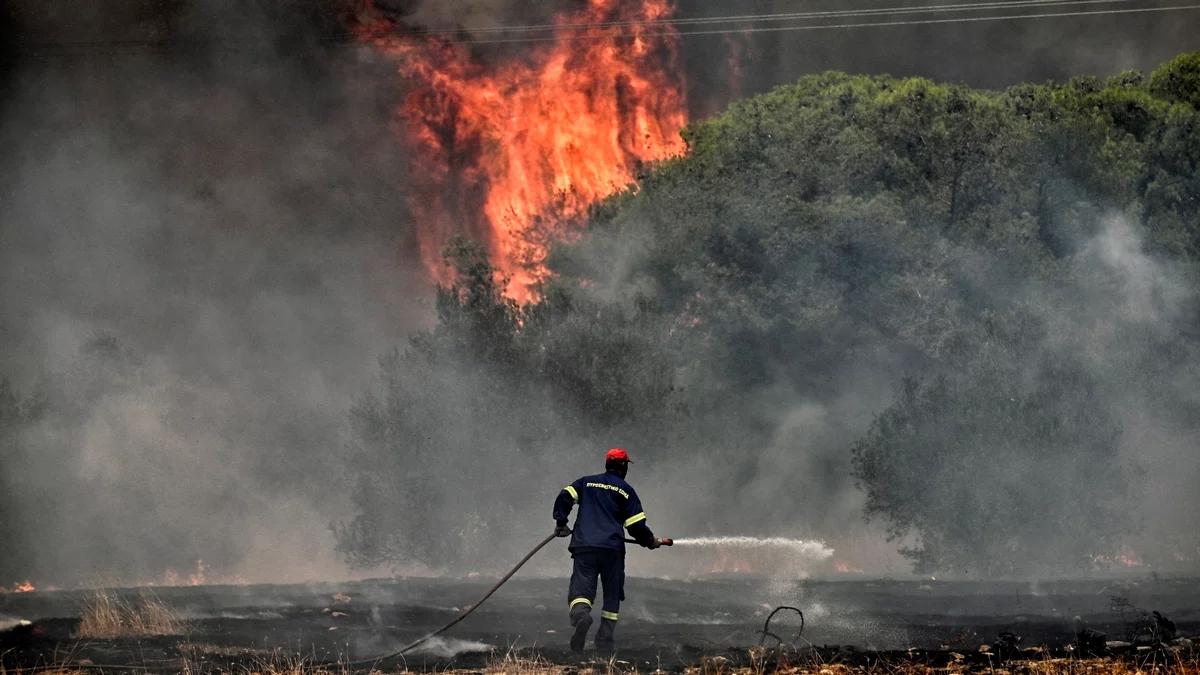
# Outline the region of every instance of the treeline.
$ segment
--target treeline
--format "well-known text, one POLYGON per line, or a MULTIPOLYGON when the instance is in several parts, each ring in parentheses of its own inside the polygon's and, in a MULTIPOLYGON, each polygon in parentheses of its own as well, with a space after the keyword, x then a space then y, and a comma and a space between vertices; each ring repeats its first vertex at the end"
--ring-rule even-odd
POLYGON ((686 129, 687 156, 650 168, 632 189, 595 207, 582 237, 555 245, 548 260, 553 273, 538 302, 521 308, 503 297, 503 285, 478 245, 459 241, 446 252, 458 280, 437 292, 437 324, 382 360, 380 379, 352 410, 356 518, 337 527, 341 548, 356 562, 420 562, 435 566, 496 549, 511 523, 543 512, 562 457, 624 439, 652 462, 676 466, 683 485, 665 486, 691 526, 716 532, 765 528, 837 538, 840 527, 864 515, 883 524, 918 570, 998 575, 1088 570, 1132 554, 1158 566, 1188 566, 1200 558, 1200 538, 1182 526, 1200 507, 1191 486, 1200 475, 1191 440, 1200 429, 1200 344, 1196 284, 1200 261, 1200 54, 1185 54, 1153 71, 989 91, 919 80, 823 73, 734 105, 725 114, 686 129))

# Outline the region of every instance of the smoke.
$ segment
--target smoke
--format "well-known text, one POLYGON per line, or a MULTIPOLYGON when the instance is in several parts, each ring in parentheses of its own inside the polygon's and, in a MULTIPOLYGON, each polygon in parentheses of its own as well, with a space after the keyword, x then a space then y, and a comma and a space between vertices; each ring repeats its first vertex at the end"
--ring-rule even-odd
MULTIPOLYGON (((1133 556, 1114 554, 1071 569, 1026 559, 1016 562, 1022 574, 1088 574, 1097 566, 1143 563, 1162 570, 1194 570, 1198 543, 1186 523, 1197 516, 1198 503, 1188 486, 1200 473, 1193 450, 1197 380, 1191 335, 1197 302, 1194 268, 1149 251, 1141 225, 1128 215, 1112 213, 1082 215, 1074 255, 1062 261, 1063 270, 1023 275, 983 251, 944 240, 921 245, 930 252, 931 283, 919 283, 931 304, 958 302, 945 296, 946 279, 967 279, 970 305, 1020 308, 1011 330, 1021 333, 1020 320, 1043 326, 1024 335, 1015 354, 987 344, 987 336, 964 337, 981 352, 982 371, 970 375, 984 391, 1026 391, 1047 385, 1060 396, 1043 401, 1064 426, 1081 409, 1098 414, 1097 433, 1117 428, 1116 456, 1076 465, 1098 447, 1047 446, 1044 455, 1028 455, 1003 444, 1025 442, 1008 438, 978 454, 989 459, 974 464, 975 446, 953 455, 938 454, 913 470, 927 485, 910 499, 943 505, 957 532, 979 552, 994 546, 996 562, 1004 561, 1013 531, 1046 560, 1070 560, 1069 546, 1088 541, 1095 545, 1116 530, 1133 556), (1078 504, 1082 511, 1063 506, 1070 537, 1044 527, 1018 496, 1022 491, 1056 506, 1078 504), (959 487, 995 509, 979 514, 958 506, 946 496, 959 487), (1015 364, 1015 374, 991 369, 1002 361, 1015 364), (1075 375, 1090 383, 1073 392, 1069 378, 1075 375), (956 484, 943 493, 942 480, 956 484), (970 467, 960 473, 946 467, 970 467)), ((904 376, 933 377, 940 371, 936 361, 912 352, 893 336, 873 335, 865 322, 857 324, 857 363, 839 362, 828 374, 800 372, 799 382, 817 382, 811 389, 790 382, 784 365, 767 373, 766 384, 743 393, 729 374, 711 370, 711 354, 693 355, 696 372, 675 384, 683 391, 710 388, 725 393, 711 414, 694 420, 695 429, 672 428, 648 466, 635 464, 631 481, 645 487, 643 498, 656 531, 679 535, 744 533, 817 537, 829 542, 834 559, 871 573, 904 573, 910 567, 893 550, 921 543, 910 536, 886 545, 879 524, 863 525, 864 494, 852 484, 847 449, 866 433, 872 417, 896 399, 904 376)), ((662 241, 634 251, 603 240, 623 231, 596 234, 583 250, 598 257, 585 265, 600 297, 646 302, 647 296, 666 304, 669 291, 637 277, 652 269, 662 241), (614 261, 613 251, 628 252, 614 261)), ((953 448, 997 440, 949 418, 930 422, 953 448)), ((755 568, 755 556, 732 554, 707 571, 755 568)), ((640 226, 671 236, 654 203, 640 226)), ((1005 412, 997 406, 968 413, 1003 424, 1005 412)), ((633 569, 661 571, 662 566, 634 558, 633 569)), ((966 564, 952 573, 974 575, 987 571, 966 564)), ((804 363, 805 353, 788 345, 786 354, 804 363)), ((754 358, 735 357, 742 368, 752 369, 754 358)), ((736 331, 738 316, 705 321, 730 321, 736 331)), ((806 289, 819 296, 821 281, 806 289)), ((899 242, 874 242, 885 249, 899 242)))
POLYGON ((20 60, 8 82, 0 134, 6 153, 0 164, 4 211, 0 221, 0 371, 23 395, 44 402, 2 464, 5 528, 12 533, 0 573, 69 584, 101 572, 121 581, 160 580, 166 568, 190 570, 203 558, 213 578, 275 579, 316 578, 346 574, 333 551, 327 524, 345 507, 339 459, 346 408, 376 366, 376 357, 418 323, 429 284, 405 258, 409 235, 403 199, 403 150, 389 142, 390 77, 354 52, 324 50, 311 39, 315 29, 228 3, 208 2, 154 15, 88 17, 45 2, 17 7, 27 42, 140 39, 162 29, 180 45, 172 50, 80 57, 58 55, 20 60), (237 51, 208 46, 200 38, 222 26, 238 26, 237 51))
MULTIPOLYGON (((1081 75, 1106 75, 1129 69, 1148 70, 1195 45, 1186 22, 1165 13, 1080 17, 1045 20, 902 26, 840 30, 743 34, 731 33, 687 38, 683 47, 691 91, 702 93, 691 102, 697 117, 717 113, 729 100, 715 101, 704 93, 727 90, 733 77, 743 95, 753 95, 793 81, 806 74, 827 70, 923 77, 987 88, 1000 88, 1024 82, 1067 79, 1081 75)), ((756 0, 738 3, 676 0, 680 16, 723 16, 856 9, 836 0, 807 3, 801 8, 786 0, 756 0)), ((947 4, 924 1, 909 3, 886 3, 880 7, 915 7, 947 4)), ((1163 6, 1171 4, 1155 0, 1139 6, 1163 6)), ((975 12, 971 15, 1002 15, 1006 12, 975 12)))
POLYGON ((436 637, 427 641, 418 648, 414 653, 426 653, 443 658, 449 658, 465 653, 475 653, 490 652, 495 650, 494 646, 482 642, 436 637))
POLYGON ((1124 429, 1121 448, 1123 462, 1139 477, 1135 501, 1127 511, 1135 534, 1130 545, 1146 562, 1168 568, 1195 563, 1200 543, 1189 531, 1200 506, 1191 489, 1200 474, 1194 448, 1194 414, 1200 401, 1200 374, 1191 365, 1196 357, 1195 324, 1200 298, 1196 292, 1196 271, 1178 263, 1148 255, 1138 230, 1125 217, 1107 216, 1097 234, 1085 247, 1076 270, 1088 312, 1064 313, 1061 329, 1077 337, 1081 353, 1106 384, 1110 407, 1124 429))
MULTIPOLYGON (((759 93, 811 73, 827 70, 924 77, 988 88, 1086 75, 1106 75, 1129 69, 1147 70, 1195 45, 1189 23, 1166 12, 1128 15, 1075 17, 1046 20, 747 34, 736 32, 750 23, 732 22, 705 27, 729 32, 689 37, 680 42, 693 119, 717 114, 734 99, 759 93)), ((412 27, 451 33, 475 40, 538 36, 543 32, 495 32, 500 27, 552 25, 556 13, 587 5, 584 0, 552 4, 515 0, 376 0, 375 6, 412 27)), ((752 0, 748 2, 713 2, 709 0, 675 0, 676 17, 704 18, 852 9, 837 0, 820 0, 800 7, 787 0, 752 0)), ((484 53, 519 57, 529 45, 493 44, 479 48, 484 53)), ((885 5, 915 7, 947 3, 924 1, 885 5)), ((1151 0, 1138 6, 1167 6, 1166 0, 1151 0)), ((973 15, 1000 15, 1006 12, 977 12, 973 15)), ((794 25, 798 22, 773 22, 771 26, 794 25)))
MULTIPOLYGON (((346 411, 377 373, 377 358, 429 321, 429 285, 419 264, 405 189, 408 163, 391 122, 401 92, 392 65, 368 48, 331 40, 343 30, 329 2, 237 3, 210 0, 197 3, 130 3, 122 8, 63 2, 11 2, 0 13, 6 51, 0 55, 0 145, 0 370, 26 398, 32 412, 0 464, 6 548, 0 574, 70 582, 101 572, 132 580, 160 578, 166 568, 188 570, 202 558, 217 577, 279 580, 346 575, 327 525, 352 515, 346 411)), ((757 435, 712 454, 687 451, 723 422, 714 419, 674 440, 642 435, 639 428, 604 427, 566 434, 576 420, 546 391, 517 388, 507 393, 535 403, 539 417, 510 417, 530 408, 498 402, 486 411, 456 407, 493 382, 481 373, 456 374, 429 407, 454 413, 427 421, 458 423, 445 437, 462 451, 418 466, 381 465, 380 476, 424 477, 446 521, 426 528, 482 533, 459 567, 494 566, 504 553, 521 552, 548 526, 548 503, 558 483, 596 470, 602 447, 627 443, 638 458, 634 475, 659 534, 753 534, 827 538, 836 552, 874 571, 905 571, 877 525, 862 524, 863 497, 852 485, 845 449, 893 397, 895 381, 909 369, 908 355, 865 350, 863 360, 821 373, 831 386, 817 397, 780 378, 729 406, 757 435), (465 501, 477 509, 500 502, 505 529, 463 517, 465 501)), ((691 38, 681 44, 692 113, 711 114, 731 100, 824 68, 923 75, 987 86, 1153 65, 1191 42, 1188 24, 1167 14, 1080 21, 1072 32, 1057 23, 691 38)), ((1144 253, 1133 223, 1115 216, 1082 245, 1077 284, 1066 291, 1031 284, 1021 292, 1062 319, 1054 334, 1092 361, 1123 424, 1123 456, 1158 483, 1136 511, 1149 541, 1175 541, 1179 526, 1197 519, 1196 501, 1182 498, 1197 478, 1186 411, 1200 403, 1191 367, 1162 372, 1151 391, 1121 386, 1145 354, 1130 339, 1177 334, 1196 301, 1188 274, 1144 253)), ((377 2, 410 25, 476 34, 496 24, 551 22, 547 2, 406 2, 377 2)), ((681 2, 677 13, 688 16, 781 11, 785 3, 681 2)), ((640 241, 629 235, 602 257, 615 279, 642 268, 640 241)), ((644 279, 622 279, 595 288, 596 296, 633 305, 653 285, 644 279)), ((486 48, 498 56, 520 55, 520 46, 486 48)), ((696 382, 746 376, 703 372, 696 382)))
POLYGON ((553 24, 558 12, 571 9, 570 4, 581 8, 586 2, 560 3, 553 5, 525 0, 462 0, 454 2, 433 2, 426 0, 384 0, 373 3, 378 9, 407 24, 429 30, 452 32, 459 31, 466 36, 485 36, 497 27, 518 25, 539 26, 553 24))

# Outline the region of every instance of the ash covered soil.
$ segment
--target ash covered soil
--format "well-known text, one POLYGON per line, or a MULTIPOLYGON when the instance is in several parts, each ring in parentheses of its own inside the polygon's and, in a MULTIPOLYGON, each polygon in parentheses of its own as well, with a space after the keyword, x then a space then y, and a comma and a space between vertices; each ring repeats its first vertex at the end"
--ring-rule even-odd
MULTIPOLYGON (((628 579, 618 632, 619 658, 646 669, 679 669, 716 654, 740 660, 757 641, 764 619, 775 605, 793 605, 803 610, 806 622, 797 647, 818 647, 825 656, 900 651, 930 653, 973 652, 1005 631, 1023 636, 1022 646, 1046 645, 1056 650, 1074 639, 1073 616, 1081 616, 1089 628, 1105 632, 1110 640, 1128 640, 1143 612, 1157 610, 1174 621, 1181 636, 1200 635, 1200 585, 1196 579, 1154 578, 1035 582, 997 582, 864 580, 787 582, 743 577, 698 580, 628 579)), ((0 595, 0 665, 8 669, 60 662, 147 666, 177 673, 186 658, 193 669, 226 669, 276 652, 301 655, 313 662, 337 662, 386 655, 450 621, 491 586, 492 580, 397 579, 333 584, 220 586, 157 588, 148 591, 177 610, 189 626, 186 635, 109 639, 79 639, 75 637, 87 590, 0 595), (11 627, 22 618, 32 625, 11 627)), ((477 668, 515 648, 564 665, 581 661, 569 652, 564 579, 513 579, 485 604, 447 634, 405 657, 380 664, 427 670, 477 668)), ((772 631, 791 640, 800 626, 793 616, 780 613, 772 631)), ((119 591, 134 602, 144 590, 130 589, 119 591)))

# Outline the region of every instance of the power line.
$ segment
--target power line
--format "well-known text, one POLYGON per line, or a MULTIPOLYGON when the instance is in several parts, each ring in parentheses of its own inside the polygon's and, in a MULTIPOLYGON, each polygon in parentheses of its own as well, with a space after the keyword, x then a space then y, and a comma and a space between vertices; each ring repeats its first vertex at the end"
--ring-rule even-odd
MULTIPOLYGON (((609 28, 687 26, 811 20, 816 19, 848 18, 877 15, 928 14, 1079 5, 1126 3, 1134 0, 987 0, 982 2, 962 2, 951 4, 923 6, 895 6, 857 9, 730 15, 707 17, 673 17, 660 19, 540 24, 522 24, 476 27, 465 31, 459 27, 434 29, 424 28, 398 28, 368 32, 372 36, 418 37, 462 34, 485 34, 560 31, 580 31, 609 28)), ((91 46, 136 47, 143 46, 164 47, 185 42, 164 39, 154 40, 133 39, 129 40, 84 40, 18 44, 19 48, 91 46)), ((361 34, 355 32, 342 31, 321 36, 321 41, 332 42, 357 39, 361 34)), ((484 41, 463 39, 454 42, 467 42, 488 43, 484 41)), ((516 40, 533 41, 540 38, 512 38, 516 40)), ((557 36, 540 36, 545 40, 557 39, 557 36)))
MULTIPOLYGON (((542 35, 477 39, 469 38, 445 40, 446 44, 488 45, 590 40, 642 37, 679 37, 832 30, 1028 20, 1199 10, 1200 3, 1159 7, 1145 7, 944 18, 929 18, 881 21, 858 21, 781 26, 749 26, 712 29, 635 32, 622 30, 570 35, 542 35)), ((697 25, 743 22, 855 18, 882 15, 896 15, 1032 8, 1124 3, 1132 0, 994 0, 986 2, 962 3, 921 7, 895 7, 710 17, 675 18, 640 22, 620 22, 567 24, 571 26, 607 27, 697 25)), ((166 50, 183 46, 216 51, 235 51, 239 43, 161 40, 74 41, 16 44, 16 56, 35 57, 103 54, 108 55, 130 54, 153 49, 166 50), (26 52, 27 49, 44 49, 49 53, 26 52), (87 48, 108 48, 104 52, 87 48)), ((548 25, 481 28, 485 32, 516 32, 541 29, 548 25)), ((354 42, 361 36, 354 33, 340 33, 321 37, 322 42, 354 42)), ((433 32, 384 32, 377 33, 380 37, 437 35, 433 32)))
POLYGON ((586 35, 472 40, 468 39, 446 41, 451 44, 490 44, 547 42, 608 39, 624 37, 680 37, 695 36, 830 30, 840 30, 861 28, 889 27, 1006 21, 1013 20, 1029 20, 1179 11, 1200 9, 1200 4, 1121 9, 989 16, 981 17, 961 17, 942 19, 925 19, 875 22, 856 22, 836 24, 821 24, 798 26, 753 27, 729 29, 680 31, 649 33, 609 33, 601 35, 586 35))
POLYGON ((546 24, 526 24, 478 27, 464 31, 459 28, 431 29, 415 29, 399 28, 387 31, 381 31, 376 35, 410 35, 419 36, 453 34, 467 32, 475 34, 486 33, 510 33, 624 27, 694 25, 757 22, 765 22, 878 15, 979 11, 989 9, 1001 9, 1031 7, 1050 7, 1068 5, 1125 3, 1133 0, 992 0, 983 2, 974 2, 918 7, 910 6, 759 14, 728 15, 709 17, 685 17, 658 19, 546 24))

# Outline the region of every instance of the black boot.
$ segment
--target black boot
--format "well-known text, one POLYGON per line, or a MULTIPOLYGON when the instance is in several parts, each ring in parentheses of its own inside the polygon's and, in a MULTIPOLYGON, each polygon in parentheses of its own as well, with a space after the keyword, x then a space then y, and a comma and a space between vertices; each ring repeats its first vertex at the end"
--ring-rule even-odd
POLYGON ((570 642, 570 646, 573 652, 578 653, 582 653, 585 645, 587 633, 593 621, 590 615, 591 606, 581 603, 574 606, 570 612, 570 622, 574 629, 570 642))
POLYGON ((602 619, 600 626, 595 637, 595 646, 597 650, 601 655, 610 656, 615 653, 615 646, 614 633, 617 621, 609 619, 602 619))

